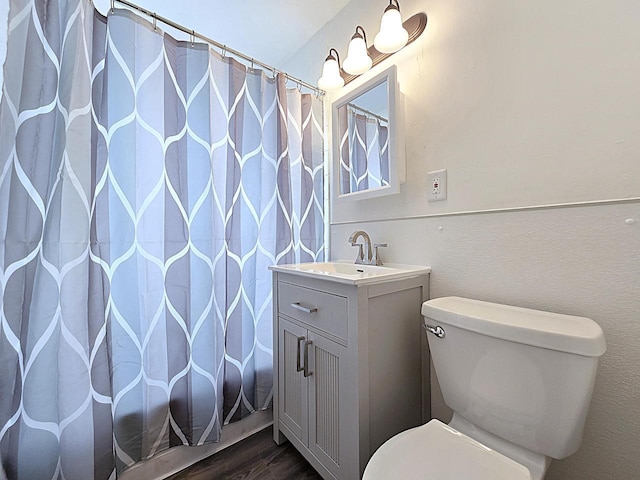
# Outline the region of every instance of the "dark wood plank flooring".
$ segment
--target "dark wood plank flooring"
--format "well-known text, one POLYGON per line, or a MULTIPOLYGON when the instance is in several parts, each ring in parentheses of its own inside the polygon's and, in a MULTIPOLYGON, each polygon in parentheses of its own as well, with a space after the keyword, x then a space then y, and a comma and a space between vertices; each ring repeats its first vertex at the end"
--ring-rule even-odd
POLYGON ((292 445, 288 441, 279 446, 274 443, 272 434, 273 430, 269 427, 251 436, 246 439, 215 454, 168 478, 167 480, 321 480, 321 477, 292 445))

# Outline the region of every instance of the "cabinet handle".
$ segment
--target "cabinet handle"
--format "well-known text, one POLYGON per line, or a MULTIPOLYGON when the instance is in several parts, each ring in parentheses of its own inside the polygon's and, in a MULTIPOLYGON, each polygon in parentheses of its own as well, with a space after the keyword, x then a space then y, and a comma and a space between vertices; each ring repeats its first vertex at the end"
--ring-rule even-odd
POLYGON ((304 377, 308 377, 312 375, 314 373, 313 372, 309 370, 309 345, 311 345, 314 343, 311 341, 307 341, 305 342, 304 353, 304 377))
POLYGON ((300 342, 306 339, 302 336, 297 338, 297 372, 299 372, 303 370, 303 368, 300 361, 301 356, 300 347, 300 342))
POLYGON ((318 312, 318 307, 306 307, 301 305, 300 302, 294 302, 296 303, 291 303, 291 307, 309 314, 318 312))

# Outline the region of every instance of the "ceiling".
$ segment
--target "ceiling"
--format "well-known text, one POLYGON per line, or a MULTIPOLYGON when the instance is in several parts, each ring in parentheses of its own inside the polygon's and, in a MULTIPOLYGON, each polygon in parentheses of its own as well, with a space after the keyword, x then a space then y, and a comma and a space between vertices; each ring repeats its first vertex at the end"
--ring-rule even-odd
MULTIPOLYGON (((171 20, 265 63, 279 68, 326 23, 330 20, 350 1, 348 0, 213 0, 128 0, 171 20)), ((95 6, 105 14, 110 7, 110 0, 94 0, 95 6)), ((176 32, 169 28, 164 29, 177 36, 176 32)), ((187 38, 184 34, 179 38, 187 38)))

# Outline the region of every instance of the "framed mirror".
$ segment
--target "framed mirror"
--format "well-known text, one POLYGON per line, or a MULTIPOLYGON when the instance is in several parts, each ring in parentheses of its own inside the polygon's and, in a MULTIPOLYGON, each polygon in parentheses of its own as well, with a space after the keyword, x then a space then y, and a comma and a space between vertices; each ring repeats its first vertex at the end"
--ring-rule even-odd
POLYGON ((332 181, 333 201, 357 200, 398 193, 400 183, 404 182, 404 173, 405 169, 401 100, 396 78, 396 67, 393 65, 370 78, 359 78, 340 91, 340 96, 331 102, 332 181))

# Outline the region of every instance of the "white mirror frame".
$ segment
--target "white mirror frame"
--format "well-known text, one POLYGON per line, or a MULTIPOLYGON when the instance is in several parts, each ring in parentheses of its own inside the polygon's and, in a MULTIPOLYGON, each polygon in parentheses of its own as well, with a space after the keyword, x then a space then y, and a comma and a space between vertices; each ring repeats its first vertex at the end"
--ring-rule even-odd
POLYGON ((406 179, 406 169, 403 116, 403 100, 397 81, 396 66, 392 65, 369 79, 367 73, 358 78, 337 92, 338 96, 331 98, 330 119, 331 131, 329 137, 329 149, 331 153, 330 172, 331 198, 334 205, 345 201, 360 200, 395 194, 399 192, 400 186, 406 179), (387 93, 389 105, 389 174, 389 185, 382 187, 344 194, 340 194, 339 143, 338 109, 373 88, 387 80, 387 93))

